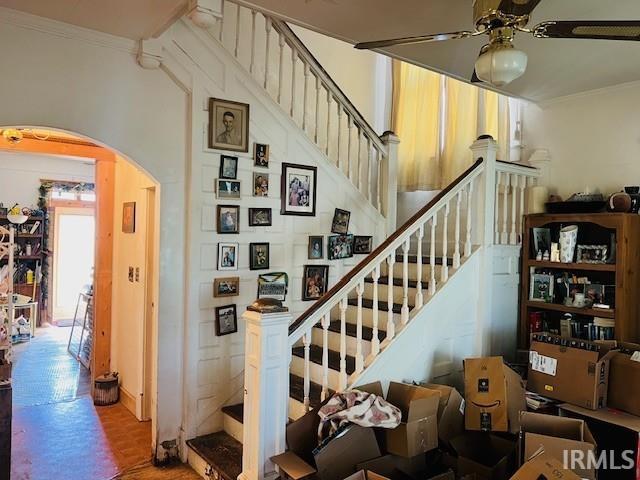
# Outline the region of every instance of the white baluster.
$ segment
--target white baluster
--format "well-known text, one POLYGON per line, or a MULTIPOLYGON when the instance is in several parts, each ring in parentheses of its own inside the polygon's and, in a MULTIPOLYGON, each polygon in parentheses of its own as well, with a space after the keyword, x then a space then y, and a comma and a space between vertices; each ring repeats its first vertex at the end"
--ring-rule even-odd
POLYGON ((382 180, 383 180, 381 168, 382 164, 381 157, 381 152, 375 148, 376 154, 376 161, 375 159, 377 178, 377 186, 376 197, 377 201, 376 202, 378 212, 382 212, 381 196, 382 188, 382 180))
POLYGON ((418 261, 416 266, 417 268, 417 281, 416 285, 415 308, 417 309, 423 306, 424 301, 422 289, 422 273, 423 267, 422 258, 422 254, 424 231, 424 225, 420 225, 420 226, 417 232, 417 257, 418 261))
POLYGON ((285 39, 281 32, 279 34, 279 75, 278 94, 277 99, 278 103, 281 103, 283 84, 283 77, 284 69, 283 71, 284 63, 284 53, 285 39))
POLYGON ((502 174, 499 170, 496 174, 495 197, 495 243, 498 244, 500 243, 500 214, 499 216, 500 208, 500 192, 501 176, 502 174))
POLYGON ((306 129, 307 123, 307 112, 308 82, 310 73, 310 69, 309 65, 305 61, 304 66, 304 78, 303 101, 303 108, 302 129, 306 134, 307 127, 306 129))
POLYGON ((448 257, 448 218, 450 211, 450 206, 449 202, 447 202, 444 209, 443 226, 443 247, 441 277, 441 282, 446 282, 449 276, 448 257))
POLYGON ((388 304, 388 315, 386 331, 386 339, 389 340, 393 339, 395 335, 395 325, 393 307, 394 300, 393 289, 394 276, 393 269, 395 262, 395 250, 389 256, 387 260, 388 268, 388 272, 389 284, 387 300, 388 304))
POLYGON ((238 58, 239 48, 240 30, 241 10, 241 6, 237 5, 236 25, 235 34, 235 44, 234 55, 237 59, 238 58))
POLYGON ((340 390, 343 391, 347 389, 347 385, 346 356, 346 312, 348 304, 348 298, 344 297, 340 302, 339 306, 340 312, 340 320, 341 324, 340 329, 340 369, 339 382, 340 390))
POLYGON ((519 176, 515 174, 511 174, 511 199, 512 203, 511 220, 511 231, 509 241, 510 245, 517 245, 516 216, 517 192, 517 188, 518 184, 519 176))
POLYGON ((254 69, 255 55, 255 49, 256 23, 256 19, 257 11, 253 10, 251 11, 252 19, 252 23, 251 46, 250 66, 249 70, 252 74, 254 69))
MULTIPOLYGON (((373 330, 372 335, 371 348, 373 357, 377 356, 380 350, 379 329, 379 300, 378 283, 380 276, 380 264, 378 264, 372 272, 373 288, 373 297, 372 328, 373 330)), ((392 289, 392 283, 388 283, 388 288, 392 289)))
POLYGON ((364 369, 364 360, 362 346, 362 325, 363 321, 362 298, 364 290, 364 280, 361 280, 356 287, 357 301, 357 312, 356 335, 356 345, 355 368, 356 374, 360 374, 364 369))
POLYGON ((292 65, 291 90, 291 98, 290 113, 291 117, 295 120, 294 114, 295 112, 296 88, 296 68, 298 57, 297 52, 292 46, 291 48, 292 55, 291 59, 292 65))
POLYGON ((225 0, 221 0, 221 15, 218 22, 219 26, 219 40, 222 44, 223 40, 224 18, 225 14, 225 0))
POLYGON ((509 175, 505 172, 504 178, 503 201, 503 213, 501 235, 501 244, 508 244, 509 240, 508 232, 507 228, 508 208, 508 202, 509 180, 509 175))
POLYGON ((431 217, 431 225, 430 248, 430 272, 429 289, 429 293, 431 296, 435 294, 437 289, 435 270, 436 272, 436 255, 435 251, 436 243, 437 212, 431 217))
POLYGON ((314 140, 317 146, 319 144, 319 133, 320 111, 320 97, 321 85, 322 87, 321 81, 319 77, 315 77, 316 79, 316 96, 315 119, 315 127, 314 140))
MULTIPOLYGON (((402 247, 403 253, 403 298, 401 312, 401 316, 402 324, 406 325, 409 319, 408 295, 409 283, 409 258, 408 258, 410 243, 410 237, 408 237, 404 243, 402 247)), ((416 261, 421 262, 420 257, 416 261)))
POLYGON ((472 208, 473 186, 473 180, 471 180, 468 185, 467 198, 467 214, 466 237, 465 246, 464 250, 464 254, 465 258, 470 257, 472 250, 471 236, 472 226, 472 208))
POLYGON ((520 244, 523 240, 523 230, 524 226, 523 217, 526 213, 525 208, 525 197, 524 197, 527 180, 527 176, 522 175, 519 182, 520 192, 520 213, 518 216, 519 227, 518 228, 519 233, 518 242, 520 244))
POLYGON ((324 401, 328 396, 328 371, 329 367, 328 350, 328 329, 330 325, 330 313, 326 313, 323 317, 321 321, 321 325, 323 330, 323 345, 322 364, 323 374, 322 383, 321 400, 324 401))
POLYGON ((332 96, 329 88, 327 88, 327 127, 326 150, 326 156, 330 159, 329 153, 330 155, 331 132, 331 110, 332 96))
POLYGON ((373 180, 372 171, 372 158, 371 139, 367 136, 367 187, 366 185, 367 191, 367 199, 373 203, 372 188, 372 178, 373 180))
POLYGON ((341 144, 342 118, 343 110, 341 104, 337 102, 338 131, 337 144, 337 153, 336 164, 339 169, 342 170, 341 157, 340 153, 341 151, 341 144))
POLYGON ((453 268, 457 270, 460 266, 460 213, 462 198, 462 190, 460 190, 457 195, 456 200, 455 240, 453 260, 453 268))
POLYGON ((351 151, 352 141, 352 132, 353 122, 351 116, 347 114, 348 136, 347 155, 346 162, 347 174, 348 178, 352 179, 351 151))
POLYGON ((271 33, 272 25, 270 17, 265 17, 265 32, 266 36, 265 55, 265 69, 264 86, 265 90, 268 90, 268 81, 270 70, 270 47, 271 33))
POLYGON ((310 356, 311 334, 310 330, 304 334, 302 338, 304 347, 304 377, 303 382, 304 394, 304 398, 303 402, 305 407, 305 411, 309 411, 310 407, 310 356))
POLYGON ((354 183, 357 186, 358 190, 362 191, 361 178, 361 160, 362 138, 362 131, 360 127, 358 127, 357 132, 358 146, 357 159, 357 163, 356 167, 357 177, 354 183))

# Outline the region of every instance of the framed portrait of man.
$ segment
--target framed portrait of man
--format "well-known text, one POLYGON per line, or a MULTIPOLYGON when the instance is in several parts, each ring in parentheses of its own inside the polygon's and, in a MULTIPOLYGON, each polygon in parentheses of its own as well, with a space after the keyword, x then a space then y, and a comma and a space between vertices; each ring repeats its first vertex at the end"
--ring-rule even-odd
POLYGON ((249 148, 249 104, 226 100, 211 98, 209 100, 209 148, 242 152, 248 152, 249 148))

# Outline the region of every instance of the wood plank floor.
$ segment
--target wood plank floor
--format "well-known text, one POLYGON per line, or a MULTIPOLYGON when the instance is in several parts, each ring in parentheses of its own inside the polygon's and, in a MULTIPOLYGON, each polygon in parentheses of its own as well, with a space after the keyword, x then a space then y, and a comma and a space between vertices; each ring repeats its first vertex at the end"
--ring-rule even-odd
POLYGON ((199 480, 201 477, 187 465, 177 465, 159 468, 152 465, 146 465, 126 472, 114 478, 121 480, 199 480))

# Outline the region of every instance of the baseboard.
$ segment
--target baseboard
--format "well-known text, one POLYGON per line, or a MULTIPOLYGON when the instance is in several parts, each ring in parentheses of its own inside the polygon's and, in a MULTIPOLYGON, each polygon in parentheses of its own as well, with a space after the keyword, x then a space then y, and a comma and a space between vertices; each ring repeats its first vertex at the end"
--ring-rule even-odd
POLYGON ((119 387, 120 393, 120 401, 124 407, 132 413, 137 419, 136 408, 136 400, 134 396, 121 386, 119 387))

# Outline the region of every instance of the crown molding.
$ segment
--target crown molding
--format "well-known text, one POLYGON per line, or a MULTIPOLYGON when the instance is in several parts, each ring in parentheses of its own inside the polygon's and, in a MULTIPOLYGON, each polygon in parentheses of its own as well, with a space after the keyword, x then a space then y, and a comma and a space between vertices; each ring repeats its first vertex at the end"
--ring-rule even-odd
POLYGON ((572 101, 616 92, 633 88, 640 88, 640 80, 636 80, 634 81, 628 82, 585 91, 567 95, 535 103, 539 107, 543 109, 556 105, 572 101))
POLYGON ((138 42, 128 39, 50 19, 22 12, 4 7, 0 7, 0 23, 7 24, 67 39, 78 40, 91 45, 107 48, 135 55, 138 51, 138 42))

